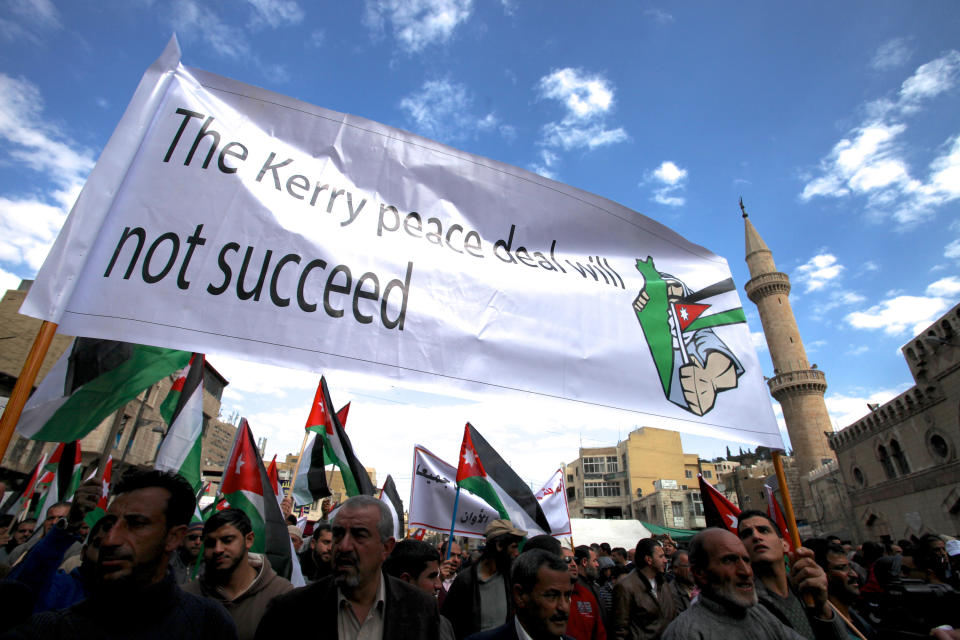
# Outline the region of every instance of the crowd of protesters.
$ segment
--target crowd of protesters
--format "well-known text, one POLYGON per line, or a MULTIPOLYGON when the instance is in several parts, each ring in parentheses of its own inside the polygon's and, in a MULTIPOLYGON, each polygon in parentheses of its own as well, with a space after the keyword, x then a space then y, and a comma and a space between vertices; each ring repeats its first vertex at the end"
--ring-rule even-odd
POLYGON ((81 486, 72 503, 51 506, 43 522, 0 520, 1 638, 272 638, 304 633, 321 638, 517 639, 745 639, 959 638, 960 541, 929 534, 917 539, 854 546, 831 536, 806 540, 789 554, 778 526, 760 511, 741 512, 736 532, 720 528, 705 528, 680 548, 668 534, 640 539, 631 550, 602 543, 568 547, 549 535, 530 536, 507 520, 491 521, 478 548, 470 553, 455 540, 438 545, 411 538, 395 540, 392 514, 383 502, 367 495, 350 498, 305 536, 291 524, 290 537, 306 585, 298 588, 276 573, 267 557, 251 552, 256 535, 249 517, 240 509, 220 509, 202 523, 190 523, 197 507, 192 488, 181 477, 167 472, 137 470, 117 482, 107 513, 89 528, 85 521, 99 494, 96 484, 81 486))

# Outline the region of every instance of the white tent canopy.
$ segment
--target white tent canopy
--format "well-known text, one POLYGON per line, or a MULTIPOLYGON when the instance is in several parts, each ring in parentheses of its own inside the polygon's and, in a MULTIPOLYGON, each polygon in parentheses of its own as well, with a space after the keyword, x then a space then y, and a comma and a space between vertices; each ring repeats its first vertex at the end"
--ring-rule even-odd
POLYGON ((577 545, 607 542, 612 547, 623 547, 627 549, 635 548, 637 543, 640 539, 650 537, 651 533, 643 525, 640 521, 630 520, 591 519, 571 518, 572 534, 574 544, 577 545))

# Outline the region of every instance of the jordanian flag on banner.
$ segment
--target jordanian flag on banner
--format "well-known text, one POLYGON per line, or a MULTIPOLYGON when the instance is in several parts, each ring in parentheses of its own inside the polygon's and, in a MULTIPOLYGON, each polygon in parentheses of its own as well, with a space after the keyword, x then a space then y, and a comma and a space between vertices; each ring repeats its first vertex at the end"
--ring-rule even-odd
POLYGON ((50 371, 26 404, 17 426, 17 432, 24 437, 43 441, 66 442, 81 439, 96 427, 113 412, 135 398, 146 388, 186 365, 190 357, 188 352, 107 340, 77 338, 50 371))
POLYGON ((466 423, 456 479, 458 485, 482 499, 497 511, 500 518, 510 520, 512 524, 527 531, 531 536, 552 531, 547 519, 531 489, 506 463, 471 424, 466 423))
POLYGON ((46 466, 45 480, 50 482, 37 508, 34 515, 40 523, 44 520, 48 509, 53 505, 59 502, 67 502, 71 501, 82 480, 82 463, 80 441, 60 443, 51 456, 46 466))
POLYGON ((331 495, 326 479, 323 441, 321 437, 315 434, 310 439, 300 458, 294 481, 292 494, 295 505, 300 506, 310 504, 317 500, 331 495))
POLYGON ((111 485, 113 460, 112 456, 109 456, 104 467, 104 472, 101 481, 101 494, 98 500, 96 507, 85 515, 84 520, 89 527, 93 527, 105 514, 108 504, 109 490, 111 485))
POLYGON ((229 506, 244 511, 252 521, 255 538, 250 552, 265 554, 277 574, 289 579, 292 569, 291 544, 285 521, 273 493, 268 476, 255 443, 254 437, 246 419, 242 418, 227 465, 224 470, 221 491, 229 506))
POLYGON ((404 508, 391 475, 388 474, 380 493, 379 499, 386 504, 392 515, 394 527, 394 538, 398 540, 403 539, 404 527, 404 508))
POLYGON ((196 493, 202 487, 201 468, 201 455, 203 416, 203 381, 204 355, 195 353, 191 358, 189 367, 181 385, 175 384, 170 395, 176 394, 177 400, 175 407, 169 418, 169 427, 157 454, 155 465, 157 469, 170 470, 180 475, 190 483, 196 493), (178 385, 180 390, 175 390, 178 385))
POLYGON ((734 505, 721 493, 704 479, 702 475, 698 474, 702 502, 707 527, 718 527, 727 529, 736 535, 737 531, 740 509, 734 505))
MULTIPOLYGON (((366 472, 365 468, 354 454, 351 442, 347 436, 338 415, 331 410, 332 404, 325 378, 321 377, 306 428, 317 432, 323 440, 323 452, 325 464, 332 464, 340 469, 346 490, 348 496, 363 495, 374 495, 375 489, 366 472)), ((343 409, 348 409, 349 405, 343 409)))

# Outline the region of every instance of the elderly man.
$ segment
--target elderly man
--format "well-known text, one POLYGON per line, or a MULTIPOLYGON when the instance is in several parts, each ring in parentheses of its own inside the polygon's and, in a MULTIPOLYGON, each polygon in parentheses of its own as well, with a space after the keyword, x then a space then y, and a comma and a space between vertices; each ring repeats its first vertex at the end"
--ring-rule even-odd
POLYGON ((828 604, 826 573, 815 563, 813 551, 802 547, 791 554, 791 570, 788 577, 784 560, 785 548, 779 527, 762 511, 744 511, 739 516, 738 533, 750 556, 758 601, 780 620, 810 640, 816 640, 823 635, 814 632, 815 619, 824 620, 833 620, 838 629, 843 630, 843 623, 828 604), (801 599, 805 595, 812 599, 813 607, 807 607, 801 599))
POLYGON ((672 569, 674 576, 674 580, 669 583, 671 592, 674 598, 678 614, 689 608, 696 587, 691 570, 691 566, 688 552, 683 550, 677 550, 673 555, 672 569))
POLYGON ((442 613, 453 623, 456 636, 459 640, 477 632, 496 628, 511 619, 513 600, 510 589, 510 569, 513 559, 519 555, 518 545, 526 536, 526 532, 515 527, 507 520, 498 519, 491 522, 485 530, 486 543, 480 560, 465 571, 460 571, 442 605, 442 613))
MULTIPOLYGON (((663 640, 777 640, 803 640, 803 636, 781 622, 765 607, 759 606, 749 554, 739 538, 725 529, 707 528, 692 538, 689 552, 693 574, 701 595, 691 606, 670 624, 663 635, 663 640)), ((824 637, 839 640, 845 637, 842 630, 834 626, 831 621, 817 621, 817 628, 824 631, 824 637)))
POLYGON ((19 638, 147 638, 172 637, 205 640, 237 637, 234 624, 221 605, 182 591, 168 572, 169 556, 180 545, 195 507, 193 487, 181 477, 165 471, 131 471, 119 481, 114 489, 115 497, 103 518, 104 531, 97 560, 93 593, 87 599, 63 610, 38 614, 25 626, 17 629, 8 637, 19 638))
POLYGON ((277 574, 263 555, 248 553, 255 539, 250 519, 242 510, 231 508, 215 512, 203 525, 203 556, 205 571, 202 577, 187 583, 182 587, 186 592, 213 599, 224 606, 236 624, 239 640, 252 640, 269 602, 276 596, 289 592, 294 588, 289 581, 277 574))
POLYGON ((358 638, 438 638, 440 621, 435 599, 394 577, 383 575, 382 565, 395 546, 392 514, 384 503, 369 496, 354 496, 340 506, 332 522, 333 546, 333 575, 275 598, 258 626, 256 637, 266 639, 277 637, 289 629, 290 621, 301 619, 306 611, 330 627, 321 635, 335 636, 341 640, 354 640, 358 638))
POLYGON ((613 592, 613 612, 611 618, 611 636, 620 640, 628 638, 634 640, 655 640, 660 637, 666 627, 676 616, 676 608, 669 584, 664 581, 664 574, 667 561, 661 544, 655 539, 648 538, 639 540, 635 552, 636 568, 616 585, 613 592))
POLYGON ((513 565, 510 580, 515 615, 500 627, 470 636, 469 640, 573 640, 565 632, 568 620, 572 593, 572 586, 566 563, 558 556, 542 549, 536 549, 521 554, 513 565))

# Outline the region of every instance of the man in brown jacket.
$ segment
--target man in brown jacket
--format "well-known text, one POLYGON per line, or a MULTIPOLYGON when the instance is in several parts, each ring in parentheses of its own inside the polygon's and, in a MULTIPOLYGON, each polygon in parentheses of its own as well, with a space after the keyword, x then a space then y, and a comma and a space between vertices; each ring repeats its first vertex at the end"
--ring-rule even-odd
POLYGON ((659 542, 651 538, 639 540, 636 547, 635 558, 635 569, 620 581, 614 588, 611 622, 611 637, 620 640, 628 638, 632 640, 657 640, 669 624, 677 615, 675 603, 668 584, 663 579, 667 559, 659 542))
POLYGON ((252 640, 269 602, 275 597, 292 590, 293 586, 287 579, 278 576, 264 556, 248 553, 254 541, 251 521, 243 511, 231 508, 217 512, 208 519, 203 528, 203 548, 205 572, 201 578, 183 585, 183 591, 215 600, 224 606, 236 625, 239 640, 252 640))

